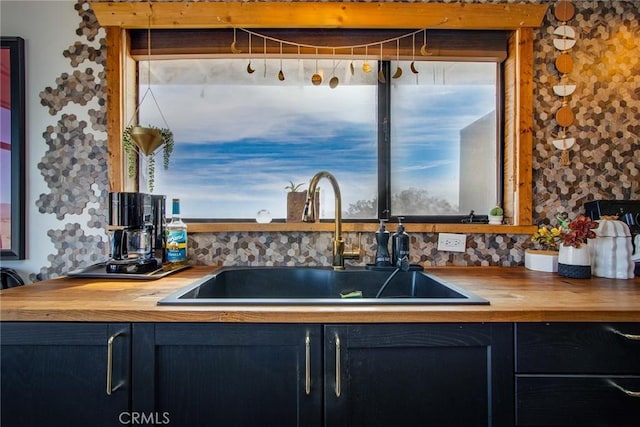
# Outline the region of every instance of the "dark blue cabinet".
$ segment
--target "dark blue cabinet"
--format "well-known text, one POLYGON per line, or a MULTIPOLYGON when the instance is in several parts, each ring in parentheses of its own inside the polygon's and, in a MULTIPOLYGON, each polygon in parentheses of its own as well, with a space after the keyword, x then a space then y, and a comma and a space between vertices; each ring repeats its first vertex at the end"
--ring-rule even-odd
POLYGON ((639 425, 640 415, 640 323, 575 323, 520 323, 516 325, 516 390, 517 426, 565 426, 570 425, 589 426, 634 427, 639 425))
POLYGON ((389 324, 385 325, 346 325, 325 327, 325 425, 330 426, 481 426, 513 426, 513 352, 511 324, 389 324))
POLYGON ((222 426, 229 427, 274 426, 319 426, 321 422, 322 381, 321 376, 321 329, 319 325, 261 324, 175 324, 133 324, 134 341, 133 404, 135 411, 148 414, 153 413, 168 419, 171 425, 186 426, 222 426))
POLYGON ((130 324, 84 323, 25 323, 1 322, 0 327, 0 399, 1 405, 0 426, 36 427, 45 426, 117 426, 130 415, 130 324))
POLYGON ((510 426, 514 423, 513 324, 365 324, 357 325, 210 323, 1 323, 2 350, 2 426, 42 426, 153 424, 188 426, 397 426, 427 425, 466 426, 510 426))
POLYGON ((513 426, 513 361, 512 326, 508 324, 335 325, 183 324, 134 324, 134 409, 139 412, 162 414, 179 425, 200 426, 218 425, 233 426, 387 426, 436 425, 459 426, 513 426))

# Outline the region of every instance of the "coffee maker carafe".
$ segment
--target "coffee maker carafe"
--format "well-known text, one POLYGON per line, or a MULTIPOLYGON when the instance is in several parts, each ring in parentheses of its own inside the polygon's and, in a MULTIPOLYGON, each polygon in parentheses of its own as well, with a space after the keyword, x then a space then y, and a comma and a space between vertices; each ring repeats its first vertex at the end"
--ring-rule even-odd
POLYGON ((163 261, 164 209, 165 196, 161 196, 131 192, 111 192, 109 196, 109 218, 111 245, 111 258, 106 264, 106 273, 119 273, 144 274, 157 270, 161 265, 163 261))

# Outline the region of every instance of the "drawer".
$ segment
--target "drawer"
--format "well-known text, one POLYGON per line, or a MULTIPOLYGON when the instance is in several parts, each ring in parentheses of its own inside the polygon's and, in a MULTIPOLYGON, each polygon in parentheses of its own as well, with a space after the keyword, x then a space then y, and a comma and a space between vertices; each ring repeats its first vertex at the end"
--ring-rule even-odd
POLYGON ((613 426, 617 427, 630 426, 638 427, 640 418, 640 395, 632 396, 625 393, 622 388, 630 392, 640 392, 640 377, 612 377, 594 376, 584 377, 574 376, 564 377, 542 376, 516 376, 516 417, 518 426, 613 426))
POLYGON ((559 374, 629 374, 640 375, 640 323, 518 323, 515 330, 516 360, 516 373, 559 374))

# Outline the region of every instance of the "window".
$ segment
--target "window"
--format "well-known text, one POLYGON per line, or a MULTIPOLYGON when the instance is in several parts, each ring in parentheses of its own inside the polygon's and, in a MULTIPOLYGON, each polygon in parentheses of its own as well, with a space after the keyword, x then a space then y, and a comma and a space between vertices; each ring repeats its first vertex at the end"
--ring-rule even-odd
MULTIPOLYGON (((176 142, 169 170, 156 169, 155 193, 181 198, 181 211, 190 218, 252 219, 260 209, 267 209, 274 218, 286 218, 286 187, 292 182, 306 188, 311 177, 320 170, 327 170, 334 174, 340 183, 344 207, 366 194, 370 198, 376 197, 376 76, 344 74, 344 60, 336 61, 339 84, 334 90, 326 84, 332 76, 333 60, 318 60, 317 71, 323 75, 324 85, 314 86, 309 79, 316 71, 316 60, 298 59, 255 59, 250 63, 245 59, 154 61, 151 66, 154 75, 164 76, 166 83, 153 85, 152 89, 165 116, 169 120, 176 142), (247 66, 254 67, 256 72, 249 74, 246 70, 247 66), (284 75, 284 81, 277 80, 280 69, 284 75)), ((320 217, 334 217, 333 194, 321 192, 320 217)), ((142 103, 140 123, 158 122, 157 109, 153 103, 142 103)), ((142 70, 147 63, 140 62, 142 70)), ((144 81, 140 89, 147 88, 144 81)))
MULTIPOLYGON (((313 174, 325 169, 335 175, 341 187, 344 219, 372 220, 378 217, 401 216, 417 221, 457 222, 471 210, 485 214, 499 199, 500 179, 498 156, 501 148, 498 121, 501 116, 499 60, 414 61, 375 60, 375 55, 361 57, 333 55, 319 59, 288 55, 281 59, 255 54, 241 58, 151 60, 151 87, 175 136, 176 144, 169 171, 156 168, 155 193, 181 198, 183 217, 203 219, 253 219, 259 210, 266 208, 274 218, 286 218, 286 186, 291 182, 305 186, 313 174), (310 81, 314 72, 323 75, 323 84, 315 86, 310 81), (340 83, 333 89, 326 82, 336 76, 340 83), (384 84, 377 81, 380 68, 386 77, 384 84), (367 64, 373 70, 367 73, 363 69, 367 64)), ((323 218, 334 218, 333 193, 329 189, 321 194, 320 213, 323 218)), ((142 103, 139 120, 142 124, 160 122, 154 103, 142 103)), ((139 61, 139 94, 147 90, 148 60, 139 61)))
MULTIPOLYGON (((500 92, 503 96, 504 114, 500 130, 504 133, 504 157, 501 161, 504 175, 501 187, 506 220, 516 227, 509 227, 509 232, 528 234, 533 230, 533 186, 532 181, 534 57, 535 28, 540 27, 547 12, 548 4, 512 4, 508 6, 488 4, 467 4, 434 2, 424 3, 324 3, 301 5, 292 16, 290 4, 263 3, 214 2, 169 4, 160 2, 152 4, 132 2, 112 3, 93 2, 92 8, 101 26, 105 28, 109 54, 106 59, 107 131, 109 153, 108 174, 110 191, 138 191, 138 183, 127 178, 121 135, 135 107, 136 78, 131 65, 147 52, 146 28, 152 11, 154 27, 166 29, 153 31, 152 53, 166 57, 229 54, 229 37, 216 39, 202 32, 230 30, 230 22, 237 28, 271 28, 275 31, 302 33, 310 31, 314 40, 326 34, 344 33, 390 32, 413 28, 437 28, 445 34, 439 46, 435 42, 438 56, 467 59, 482 50, 480 57, 501 57, 504 87, 500 92), (498 46, 488 46, 486 34, 502 33, 502 41, 498 46), (462 32, 471 36, 461 40, 448 33, 462 32), (157 33, 164 33, 164 40, 158 40, 157 33), (504 49, 505 36, 508 49, 504 49)), ((476 231, 476 226, 425 224, 424 231, 476 231)), ((230 230, 228 224, 220 227, 198 224, 198 231, 230 230)), ((412 53, 403 49, 403 58, 412 53)), ((482 230, 498 230, 484 226, 482 230)), ((332 38, 340 41, 340 34, 332 38)), ((271 47, 268 53, 277 53, 271 47)))

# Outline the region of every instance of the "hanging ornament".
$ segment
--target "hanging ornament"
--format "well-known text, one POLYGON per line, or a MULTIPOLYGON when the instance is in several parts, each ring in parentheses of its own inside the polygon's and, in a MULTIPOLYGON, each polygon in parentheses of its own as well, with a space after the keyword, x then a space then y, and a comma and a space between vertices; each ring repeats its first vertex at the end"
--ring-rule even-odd
POLYGON ((402 76, 403 71, 402 70, 399 64, 399 49, 400 51, 399 43, 399 39, 397 39, 396 42, 396 65, 397 67, 395 72, 392 77, 393 79, 397 79, 402 76))
POLYGON ((368 62, 368 46, 369 45, 365 46, 365 59, 362 66, 362 69, 364 73, 370 73, 371 71, 371 67, 369 63, 368 62))
POLYGON ((417 74, 419 73, 415 65, 415 32, 412 36, 412 61, 410 65, 410 69, 412 73, 417 74))
POLYGON ((560 164, 563 166, 568 166, 570 163, 568 150, 573 146, 575 142, 575 138, 567 137, 566 128, 563 128, 561 132, 561 136, 560 136, 552 141, 553 145, 558 149, 561 150, 560 164))
POLYGON ((252 43, 251 37, 252 37, 251 33, 249 33, 248 36, 248 41, 249 57, 249 61, 246 69, 248 74, 253 74, 255 71, 256 70, 252 68, 251 63, 252 43))
POLYGON ((556 48, 561 51, 565 51, 570 49, 574 46, 576 42, 575 37, 575 31, 570 27, 566 25, 562 25, 554 30, 554 35, 562 36, 559 38, 554 38, 553 43, 556 48))
POLYGON ((267 46, 266 44, 267 40, 265 37, 263 40, 263 60, 264 68, 263 77, 266 78, 267 76, 267 46))
POLYGON ((423 31, 423 44, 420 49, 420 52, 422 56, 429 56, 433 54, 427 50, 427 31, 425 28, 423 31))
POLYGON ((381 42, 380 47, 380 57, 379 66, 378 77, 378 81, 383 84, 386 83, 384 72, 382 68, 383 54, 383 45, 381 42))
POLYGON ((315 72, 312 76, 311 81, 313 85, 317 86, 321 84, 322 82, 322 77, 318 70, 318 48, 316 48, 315 70, 315 72))
POLYGON ((573 17, 575 12, 574 6, 569 1, 559 1, 555 8, 554 14, 561 24, 553 32, 554 35, 559 37, 553 39, 553 44, 555 48, 561 52, 555 60, 555 66, 560 76, 560 80, 557 84, 553 86, 553 92, 558 96, 562 98, 562 106, 556 111, 555 118, 557 124, 561 127, 561 131, 557 138, 553 139, 552 143, 557 149, 561 150, 560 163, 563 167, 570 165, 569 150, 576 142, 575 138, 567 137, 567 128, 574 123, 575 117, 573 110, 569 107, 567 97, 574 93, 576 85, 567 83, 568 75, 573 69, 573 59, 568 52, 576 43, 576 37, 575 30, 571 27, 566 25, 567 21, 573 17))
POLYGON ((571 2, 564 0, 558 2, 554 10, 554 14, 557 19, 562 22, 566 22, 573 18, 575 12, 575 8, 571 2))
POLYGON ((335 60, 335 49, 334 47, 332 56, 333 60, 333 65, 332 76, 329 82, 329 86, 333 89, 337 87, 339 83, 339 79, 338 78, 335 74, 336 67, 335 60))
POLYGON ((283 51, 282 46, 282 41, 280 44, 280 69, 278 75, 278 80, 283 81, 285 80, 285 76, 284 73, 282 69, 283 62, 282 61, 282 53, 283 51))
POLYGON ((233 40, 230 46, 230 49, 232 53, 236 54, 241 53, 241 50, 237 48, 236 43, 237 45, 237 40, 236 36, 237 36, 236 32, 236 28, 233 28, 233 40))
POLYGON ((355 68, 353 63, 354 49, 355 48, 351 47, 351 55, 349 67, 351 75, 353 76, 355 73, 355 68))
MULTIPOLYGON (((332 49, 333 61, 332 77, 329 82, 330 87, 334 88, 340 83, 336 73, 336 49, 350 49, 350 55, 348 71, 345 75, 348 81, 349 73, 355 76, 354 55, 354 49, 365 47, 365 53, 362 68, 363 73, 369 73, 373 70, 369 62, 368 47, 379 45, 380 49, 380 62, 377 77, 379 82, 385 83, 387 78, 383 69, 382 64, 385 43, 396 41, 396 68, 391 78, 398 79, 402 77, 403 71, 400 65, 400 41, 405 38, 412 37, 412 58, 410 66, 410 70, 416 77, 419 72, 415 62, 416 40, 416 34, 423 31, 423 44, 420 49, 421 55, 433 55, 427 48, 427 34, 426 29, 421 29, 394 38, 381 41, 376 41, 365 44, 348 46, 321 47, 332 49)), ((260 34, 250 30, 239 28, 248 33, 248 62, 246 68, 247 74, 252 74, 256 71, 252 62, 253 53, 252 42, 253 37, 261 37, 263 41, 263 54, 264 70, 263 75, 266 79, 268 62, 267 39, 280 44, 280 68, 277 74, 278 80, 285 81, 285 74, 283 68, 283 44, 297 46, 299 62, 301 57, 301 47, 316 48, 316 71, 311 77, 312 84, 316 86, 322 84, 322 73, 318 69, 318 62, 319 46, 297 43, 260 34)), ((230 45, 231 52, 235 54, 243 52, 238 46, 237 28, 233 28, 233 39, 230 45)), ((304 68, 300 62, 299 67, 299 73, 303 79, 304 68)))

